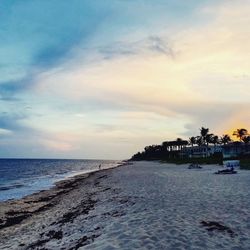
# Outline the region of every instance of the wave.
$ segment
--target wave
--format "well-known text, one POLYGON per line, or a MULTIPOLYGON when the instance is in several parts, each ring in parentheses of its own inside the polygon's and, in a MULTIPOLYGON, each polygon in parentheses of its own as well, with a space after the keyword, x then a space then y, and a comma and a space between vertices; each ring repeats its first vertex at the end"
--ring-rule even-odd
POLYGON ((4 186, 0 187, 0 191, 5 191, 13 189, 21 188, 25 186, 26 185, 20 184, 16 184, 12 185, 4 186))
POLYGON ((120 161, 90 160, 22 160, 13 160, 15 159, 1 160, 0 158, 0 202, 5 200, 14 199, 18 199, 38 191, 45 190, 50 188, 58 181, 62 180, 81 174, 89 173, 103 169, 115 167, 115 166, 119 165, 120 161), (101 164, 101 169, 98 168, 101 164))

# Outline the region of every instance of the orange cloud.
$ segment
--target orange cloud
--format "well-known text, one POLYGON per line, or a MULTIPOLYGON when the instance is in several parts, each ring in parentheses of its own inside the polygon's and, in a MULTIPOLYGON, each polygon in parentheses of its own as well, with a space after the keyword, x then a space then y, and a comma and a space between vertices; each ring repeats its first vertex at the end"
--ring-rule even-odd
MULTIPOLYGON (((73 133, 74 130, 81 138, 95 139, 100 138, 103 145, 109 140, 117 140, 121 138, 128 138, 137 145, 144 143, 143 136, 156 141, 169 136, 174 137, 188 132, 187 126, 199 128, 202 124, 208 124, 213 132, 221 134, 238 127, 250 124, 250 117, 246 115, 248 112, 250 87, 249 83, 250 77, 250 36, 249 31, 250 15, 250 5, 243 1, 230 1, 219 6, 203 9, 204 16, 208 12, 213 18, 204 25, 193 25, 184 29, 179 28, 172 33, 161 33, 161 43, 168 43, 170 35, 172 40, 171 55, 152 50, 145 49, 144 39, 140 45, 143 48, 133 53, 106 58, 99 52, 88 54, 79 52, 67 63, 53 70, 40 75, 37 79, 37 89, 36 96, 54 100, 55 96, 66 102, 77 104, 79 109, 89 102, 94 103, 98 112, 90 111, 85 113, 78 109, 76 113, 82 115, 54 115, 59 110, 47 110, 53 115, 41 118, 40 122, 30 122, 31 126, 47 125, 49 132, 57 131, 73 133), (103 104, 107 105, 109 110, 104 109, 103 104)), ((66 144, 62 148, 70 149, 66 144)))

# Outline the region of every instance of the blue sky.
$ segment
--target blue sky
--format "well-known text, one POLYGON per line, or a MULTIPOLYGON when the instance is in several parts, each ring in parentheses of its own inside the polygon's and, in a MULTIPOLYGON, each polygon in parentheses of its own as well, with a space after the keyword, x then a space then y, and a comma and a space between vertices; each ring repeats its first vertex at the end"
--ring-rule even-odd
POLYGON ((77 0, 28 0, 24 1, 0 0, 0 157, 120 158, 126 158, 146 145, 156 143, 179 136, 183 137, 191 135, 202 125, 210 126, 214 132, 223 133, 239 125, 246 126, 250 120, 245 111, 249 103, 248 87, 249 75, 247 55, 249 51, 249 24, 248 11, 250 7, 249 1, 224 1, 124 0, 91 1, 77 0), (238 95, 234 95, 236 86, 239 90, 238 95), (227 125, 221 124, 226 119, 227 125))

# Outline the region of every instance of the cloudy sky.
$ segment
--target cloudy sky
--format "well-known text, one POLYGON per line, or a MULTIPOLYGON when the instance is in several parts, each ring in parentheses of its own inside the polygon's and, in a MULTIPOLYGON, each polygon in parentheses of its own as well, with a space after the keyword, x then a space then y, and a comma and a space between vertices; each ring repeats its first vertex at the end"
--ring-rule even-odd
POLYGON ((119 159, 127 158, 147 145, 178 137, 186 138, 199 132, 199 127, 208 126, 212 132, 222 134, 242 126, 250 129, 250 14, 250 0, 242 0, 99 0, 94 1, 84 0, 0 0, 0 157, 82 158, 119 159))

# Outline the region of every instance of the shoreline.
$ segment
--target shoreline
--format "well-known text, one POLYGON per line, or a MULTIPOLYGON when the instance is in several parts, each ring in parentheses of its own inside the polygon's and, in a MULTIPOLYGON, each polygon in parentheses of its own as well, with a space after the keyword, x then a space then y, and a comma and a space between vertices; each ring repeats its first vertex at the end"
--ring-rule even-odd
MULTIPOLYGON (((54 245, 56 241, 63 241, 67 235, 72 233, 71 230, 75 230, 78 232, 82 222, 76 222, 84 217, 84 221, 91 217, 89 214, 96 209, 97 204, 99 201, 99 196, 111 190, 110 185, 107 185, 106 181, 110 176, 112 172, 132 163, 124 162, 116 166, 107 169, 103 169, 84 174, 76 175, 67 179, 56 182, 54 187, 47 190, 40 191, 16 200, 11 200, 0 202, 0 249, 16 249, 20 250, 35 249, 39 249, 43 248, 45 244, 51 244, 51 249, 62 249, 54 245)), ((77 249, 81 246, 87 245, 97 237, 97 233, 101 230, 97 228, 93 229, 90 228, 88 235, 81 238, 70 243, 70 247, 66 247, 66 249, 77 249)), ((64 242, 62 244, 69 244, 64 242)))
POLYGON ((157 162, 129 162, 112 169, 105 169, 93 173, 80 175, 57 183, 57 186, 52 189, 31 195, 19 200, 0 203, 0 225, 5 226, 0 229, 0 249, 16 250, 45 249, 49 250, 60 249, 74 250, 81 249, 201 249, 240 249, 245 250, 249 248, 250 241, 248 236, 250 232, 249 221, 250 217, 249 210, 250 193, 248 187, 250 175, 247 170, 238 175, 230 176, 214 176, 214 171, 218 166, 207 165, 201 170, 191 170, 184 166, 177 167, 173 164, 164 164, 157 162))
POLYGON ((44 211, 48 209, 52 206, 52 200, 70 192, 88 178, 93 177, 96 175, 111 171, 114 169, 131 164, 125 161, 123 161, 116 166, 109 168, 96 170, 86 173, 74 174, 76 175, 66 177, 64 180, 60 180, 54 183, 54 184, 51 188, 32 193, 23 197, 19 199, 12 199, 4 201, 0 201, 0 230, 22 223, 26 219, 37 213, 44 211))
MULTIPOLYGON (((105 169, 111 169, 118 166, 123 163, 127 161, 125 160, 121 161, 114 162, 111 166, 112 167, 107 167, 104 162, 104 167, 100 169, 84 169, 76 171, 68 171, 68 173, 61 174, 61 176, 54 177, 50 177, 50 175, 46 180, 45 176, 47 175, 43 176, 34 177, 34 178, 30 180, 33 181, 37 179, 39 180, 41 179, 45 180, 45 185, 43 182, 40 188, 38 184, 38 187, 35 181, 32 185, 29 185, 29 183, 22 184, 18 179, 16 181, 20 183, 20 184, 16 185, 21 187, 26 187, 30 186, 30 188, 26 189, 27 190, 22 193, 20 193, 19 189, 16 190, 19 194, 17 195, 10 195, 6 197, 2 196, 0 200, 0 204, 3 202, 10 201, 19 200, 31 195, 54 188, 57 184, 59 182, 70 179, 76 176, 92 173, 98 171, 105 169)), ((15 189, 12 188, 13 184, 9 183, 6 184, 6 189, 2 189, 5 191, 10 189, 12 193, 15 192, 15 189)))

